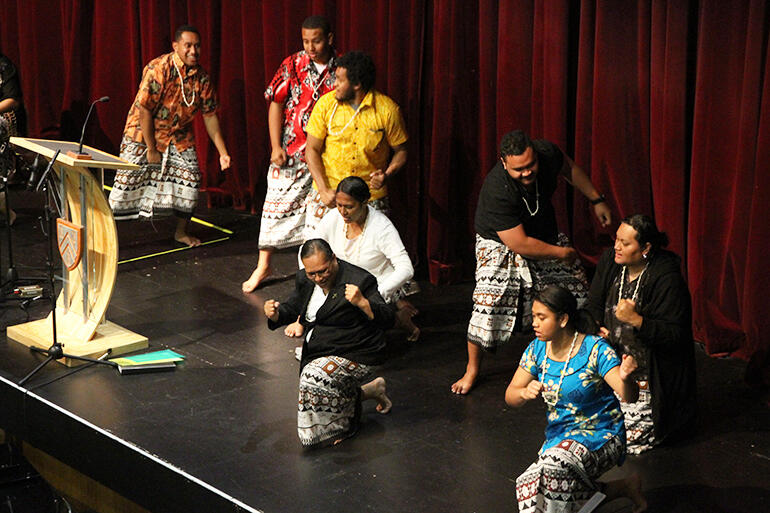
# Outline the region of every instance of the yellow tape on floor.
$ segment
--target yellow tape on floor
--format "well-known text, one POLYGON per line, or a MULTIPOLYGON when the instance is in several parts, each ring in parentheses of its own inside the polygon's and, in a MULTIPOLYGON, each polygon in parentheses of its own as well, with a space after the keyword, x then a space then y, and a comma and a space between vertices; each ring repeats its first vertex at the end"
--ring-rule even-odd
MULTIPOLYGON (((129 259, 118 261, 118 265, 163 255, 172 253, 182 251, 193 249, 193 247, 185 246, 151 254, 141 256, 129 259)), ((204 242, 194 247, 199 247, 212 244, 219 242, 225 241, 230 239, 230 237, 225 237, 213 240, 204 242)))
MULTIPOLYGON (((234 232, 228 229, 215 225, 211 223, 195 217, 191 217, 191 221, 200 225, 215 229, 231 236, 234 232)), ((103 185, 104 190, 111 191, 112 187, 105 185, 103 185)))

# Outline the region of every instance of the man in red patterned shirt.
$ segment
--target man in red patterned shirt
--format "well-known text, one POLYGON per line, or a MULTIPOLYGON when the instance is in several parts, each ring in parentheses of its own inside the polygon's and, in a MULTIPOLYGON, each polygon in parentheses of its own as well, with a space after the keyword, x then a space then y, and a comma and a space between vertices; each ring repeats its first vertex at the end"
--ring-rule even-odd
POLYGON ((200 36, 195 26, 183 25, 176 30, 173 51, 151 61, 145 68, 137 96, 128 114, 121 145, 121 158, 140 166, 140 170, 118 170, 109 199, 116 220, 144 218, 173 213, 178 219, 174 239, 191 247, 199 245, 201 241, 188 233, 189 220, 197 203, 200 175, 195 148, 193 120, 200 110, 207 132, 220 154, 220 166, 223 171, 230 167, 230 158, 225 145, 216 113, 217 103, 215 90, 208 74, 198 63, 200 52, 200 36))
POLYGON ((270 263, 273 250, 297 245, 305 241, 306 203, 312 190, 312 179, 305 160, 306 126, 315 103, 321 96, 334 89, 335 75, 335 52, 332 46, 333 38, 329 22, 324 16, 310 16, 303 21, 301 32, 304 50, 292 54, 283 61, 265 92, 265 97, 269 102, 268 119, 271 147, 271 161, 267 178, 267 192, 263 207, 259 237, 259 263, 248 280, 241 285, 245 293, 253 291, 271 272, 270 263))

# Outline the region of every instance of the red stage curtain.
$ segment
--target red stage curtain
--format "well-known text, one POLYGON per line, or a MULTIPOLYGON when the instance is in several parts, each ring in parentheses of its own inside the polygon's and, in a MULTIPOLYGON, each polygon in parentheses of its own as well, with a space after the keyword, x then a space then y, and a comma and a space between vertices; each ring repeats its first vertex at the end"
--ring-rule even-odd
MULTIPOLYGON (((123 123, 145 63, 170 49, 172 30, 184 21, 197 25, 203 38, 202 61, 217 83, 221 106, 219 114, 235 169, 223 177, 217 171, 217 156, 200 121, 196 127, 199 155, 211 201, 256 213, 260 211, 269 154, 264 89, 282 58, 301 47, 299 25, 306 15, 322 12, 334 22, 338 50, 362 49, 372 54, 378 67, 377 87, 400 103, 410 131, 409 164, 391 186, 395 220, 413 257, 436 283, 473 275, 473 219, 479 187, 497 157, 497 142, 503 133, 518 127, 556 142, 583 167, 609 199, 616 219, 634 212, 651 212, 671 239, 671 248, 683 256, 693 296, 696 334, 710 352, 766 359, 770 345, 766 334, 770 323, 761 295, 770 285, 760 262, 770 249, 770 226, 765 217, 770 194, 770 0, 649 0, 629 3, 610 0, 472 0, 314 0, 281 2, 177 0, 0 0, 0 47, 21 69, 31 135, 76 139, 89 101, 106 94, 112 101, 100 105, 86 136, 89 143, 117 153, 123 123)), ((584 198, 563 184, 555 197, 559 222, 587 262, 594 262, 616 228, 599 229, 584 198)))
POLYGON ((768 208, 770 197, 770 39, 768 35, 769 4, 765 1, 723 2, 701 1, 698 12, 697 65, 692 133, 688 244, 688 267, 691 290, 694 298, 695 332, 698 339, 705 340, 711 352, 737 352, 742 355, 765 357, 769 346, 770 317, 764 299, 770 283, 763 261, 768 255, 770 231, 768 208))

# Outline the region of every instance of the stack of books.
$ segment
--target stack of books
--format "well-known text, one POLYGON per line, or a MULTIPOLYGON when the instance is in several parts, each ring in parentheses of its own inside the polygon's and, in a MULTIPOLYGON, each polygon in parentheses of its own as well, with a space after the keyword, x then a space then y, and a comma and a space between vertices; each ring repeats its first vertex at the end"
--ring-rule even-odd
POLYGON ((127 374, 159 371, 174 370, 177 362, 185 360, 183 356, 169 349, 166 349, 133 356, 113 358, 109 360, 117 365, 118 370, 122 374, 127 374))

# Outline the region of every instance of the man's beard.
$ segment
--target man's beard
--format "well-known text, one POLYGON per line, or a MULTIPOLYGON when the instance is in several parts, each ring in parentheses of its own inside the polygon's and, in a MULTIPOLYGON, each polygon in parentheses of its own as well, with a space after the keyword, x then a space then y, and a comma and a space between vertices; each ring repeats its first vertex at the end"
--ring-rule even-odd
POLYGON ((340 101, 343 102, 348 102, 352 101, 355 97, 355 93, 352 88, 348 90, 348 92, 342 97, 337 99, 340 101))

